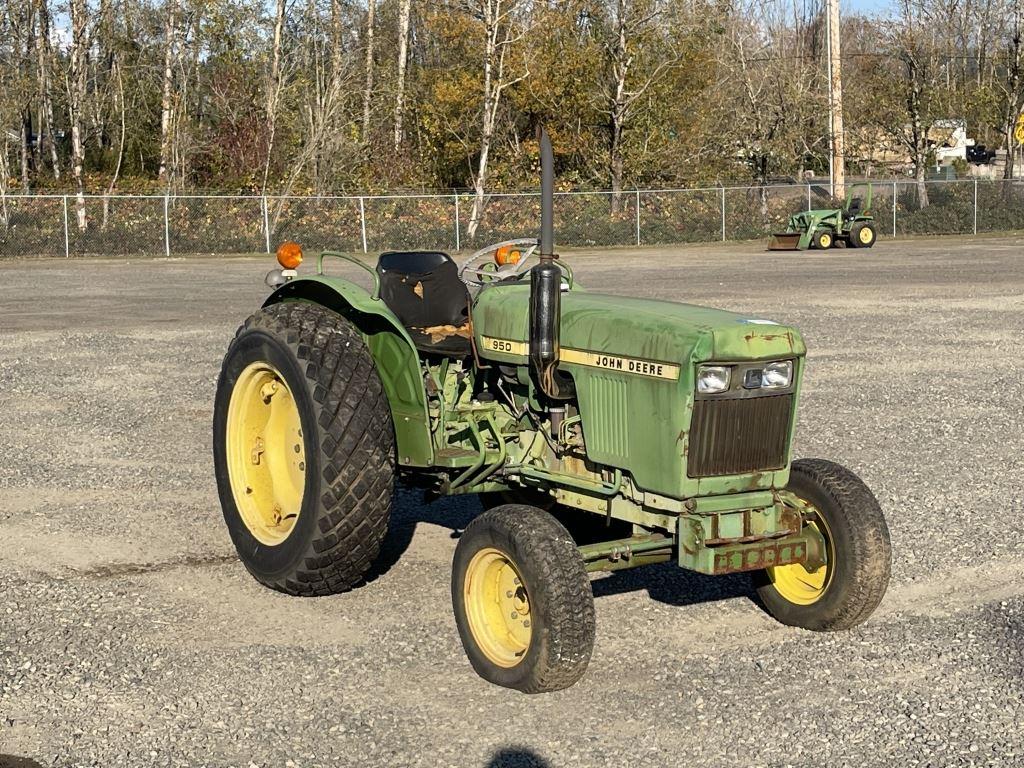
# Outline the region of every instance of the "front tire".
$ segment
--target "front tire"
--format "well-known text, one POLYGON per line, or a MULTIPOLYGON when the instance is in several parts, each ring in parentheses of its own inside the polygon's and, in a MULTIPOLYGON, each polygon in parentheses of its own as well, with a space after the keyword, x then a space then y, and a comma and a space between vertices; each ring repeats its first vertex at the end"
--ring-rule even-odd
POLYGON ((829 229, 820 229, 813 233, 811 241, 812 247, 817 249, 826 250, 830 248, 834 245, 834 235, 829 229))
POLYGON ((455 552, 452 575, 452 597, 456 623, 465 651, 475 671, 488 682, 529 693, 543 693, 567 688, 582 678, 591 657, 596 629, 595 609, 589 579, 581 556, 570 534, 552 515, 532 506, 509 504, 485 512, 471 522, 460 539, 455 552))
POLYGON ((378 555, 390 518, 395 471, 393 426, 387 399, 371 355, 357 329, 347 319, 319 305, 282 302, 256 312, 241 326, 224 359, 215 398, 213 446, 219 495, 229 534, 244 565, 260 583, 279 591, 295 595, 328 595, 348 590, 361 582, 378 555))
POLYGON ((891 569, 891 549, 888 529, 878 502, 868 487, 851 471, 835 463, 819 459, 806 459, 793 462, 787 491, 793 501, 822 535, 826 544, 826 564, 809 573, 801 564, 779 566, 760 572, 758 594, 768 612, 783 624, 818 631, 846 630, 865 621, 879 604, 887 588, 891 569))

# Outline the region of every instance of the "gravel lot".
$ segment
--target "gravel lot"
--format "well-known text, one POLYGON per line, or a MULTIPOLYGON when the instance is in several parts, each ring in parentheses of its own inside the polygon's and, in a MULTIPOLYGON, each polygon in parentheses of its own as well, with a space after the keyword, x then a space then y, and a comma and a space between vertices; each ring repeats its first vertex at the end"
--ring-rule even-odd
POLYGON ((893 583, 881 608, 866 625, 852 632, 824 635, 781 627, 757 608, 747 576, 710 579, 662 565, 594 580, 599 635, 588 675, 568 691, 533 698, 488 685, 474 675, 460 647, 447 592, 455 535, 479 509, 473 498, 424 504, 417 494, 403 492, 377 579, 352 593, 331 598, 293 599, 260 588, 237 562, 221 520, 211 465, 211 404, 220 359, 237 324, 259 304, 268 259, 0 263, 0 563, 0 768, 43 766, 551 766, 1011 766, 1024 764, 1024 551, 1022 485, 1024 374, 1024 239, 947 239, 883 242, 874 250, 770 255, 755 245, 571 254, 588 288, 719 305, 795 324, 804 331, 811 352, 795 453, 846 462, 871 484, 888 515, 895 557, 893 583))

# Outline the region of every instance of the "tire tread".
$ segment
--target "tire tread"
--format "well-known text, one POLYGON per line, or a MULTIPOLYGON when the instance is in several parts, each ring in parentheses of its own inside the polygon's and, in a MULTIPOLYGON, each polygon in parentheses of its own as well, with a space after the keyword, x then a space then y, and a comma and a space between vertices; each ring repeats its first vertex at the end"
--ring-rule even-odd
POLYGON ((293 595, 319 596, 340 593, 360 584, 376 559, 387 531, 392 503, 395 472, 394 432, 389 404, 370 352, 355 326, 343 316, 319 305, 286 301, 266 307, 247 318, 235 337, 248 330, 261 330, 277 337, 291 349, 304 373, 316 416, 321 465, 320 491, 316 506, 317 526, 293 572, 269 578, 250 570, 255 578, 270 588, 293 595))
POLYGON ((847 521, 849 531, 855 533, 845 539, 850 553, 845 564, 848 569, 842 585, 843 599, 837 603, 828 600, 827 592, 820 605, 793 606, 792 611, 778 612, 769 596, 775 589, 767 582, 760 588, 766 605, 782 622, 820 631, 832 631, 848 629, 864 622, 878 606, 887 589, 891 566, 891 542, 885 519, 876 497, 862 480, 849 469, 825 459, 801 459, 793 462, 791 472, 802 475, 815 484, 847 521))
MULTIPOLYGON (((518 504, 509 504, 491 509, 477 517, 467 527, 462 539, 470 542, 480 530, 492 529, 517 542, 517 549, 530 555, 536 581, 530 585, 533 592, 544 591, 543 600, 530 599, 544 604, 544 628, 548 642, 544 645, 536 663, 516 688, 526 693, 541 693, 564 689, 576 683, 584 674, 591 658, 596 631, 596 614, 589 578, 575 542, 565 527, 550 514, 533 506, 518 504)), ((453 592, 462 588, 462 584, 453 582, 453 592)))

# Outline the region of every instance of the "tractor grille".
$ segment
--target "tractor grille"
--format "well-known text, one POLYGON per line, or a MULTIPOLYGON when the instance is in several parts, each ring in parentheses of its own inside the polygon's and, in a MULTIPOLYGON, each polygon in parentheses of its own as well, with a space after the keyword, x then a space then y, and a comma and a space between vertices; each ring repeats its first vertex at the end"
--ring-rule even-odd
POLYGON ((743 398, 710 398, 695 400, 689 440, 688 473, 690 477, 721 476, 779 469, 785 466, 787 446, 793 402, 793 394, 743 398))

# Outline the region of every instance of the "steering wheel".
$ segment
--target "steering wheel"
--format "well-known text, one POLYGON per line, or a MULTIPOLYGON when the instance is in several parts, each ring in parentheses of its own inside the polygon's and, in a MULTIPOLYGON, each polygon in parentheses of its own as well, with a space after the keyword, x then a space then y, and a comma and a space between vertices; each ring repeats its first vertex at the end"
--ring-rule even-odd
POLYGON ((489 245, 475 252, 462 263, 458 272, 459 278, 468 285, 478 287, 493 282, 517 278, 527 271, 526 265, 539 246, 537 238, 519 238, 489 245), (522 249, 519 260, 514 264, 498 267, 494 261, 494 255, 497 250, 504 247, 518 247, 522 249))

